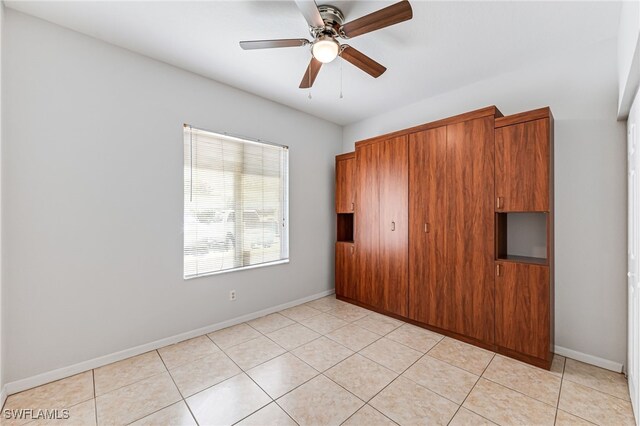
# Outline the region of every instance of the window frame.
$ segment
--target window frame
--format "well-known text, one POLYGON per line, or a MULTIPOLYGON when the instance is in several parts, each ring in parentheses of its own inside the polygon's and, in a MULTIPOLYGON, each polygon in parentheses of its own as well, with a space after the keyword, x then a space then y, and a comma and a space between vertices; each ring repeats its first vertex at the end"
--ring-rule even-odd
MULTIPOLYGON (((183 151, 184 153, 184 133, 188 129, 205 132, 227 139, 235 140, 239 142, 268 145, 284 149, 284 165, 281 178, 283 187, 282 194, 280 201, 282 208, 283 217, 278 224, 282 227, 280 239, 281 245, 280 249, 281 255, 286 249, 286 257, 276 260, 250 265, 231 268, 192 275, 186 275, 186 265, 184 251, 185 247, 186 235, 184 231, 186 224, 185 220, 187 209, 187 202, 183 192, 182 220, 183 226, 183 232, 182 245, 183 253, 182 257, 183 263, 183 280, 188 280, 240 271, 285 264, 290 263, 290 237, 289 233, 290 227, 289 213, 290 199, 289 146, 226 132, 220 132, 184 123, 183 126, 183 151)), ((183 188, 185 181, 185 161, 183 153, 182 165, 183 181, 183 188)))

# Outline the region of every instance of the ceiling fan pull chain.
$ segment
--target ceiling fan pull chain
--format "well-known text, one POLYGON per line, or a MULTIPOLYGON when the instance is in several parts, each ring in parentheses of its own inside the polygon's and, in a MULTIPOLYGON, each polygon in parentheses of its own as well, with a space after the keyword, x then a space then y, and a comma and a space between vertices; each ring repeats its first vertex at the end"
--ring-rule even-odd
POLYGON ((340 91, 339 98, 342 99, 343 99, 343 61, 341 57, 340 58, 340 91))

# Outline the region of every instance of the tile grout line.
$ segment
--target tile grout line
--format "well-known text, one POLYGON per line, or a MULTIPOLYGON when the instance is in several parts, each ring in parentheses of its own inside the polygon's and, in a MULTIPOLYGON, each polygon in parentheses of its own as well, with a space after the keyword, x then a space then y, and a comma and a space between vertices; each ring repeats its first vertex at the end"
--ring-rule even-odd
POLYGON ((493 353, 493 355, 490 360, 485 367, 482 372, 478 377, 478 378, 467 394, 462 402, 459 406, 454 415, 449 421, 448 424, 450 424, 461 409, 464 408, 485 419, 493 423, 493 421, 474 411, 469 409, 470 408, 462 407, 470 395, 481 379, 491 363, 492 363, 497 353, 493 353))
POLYGON ((94 403, 94 408, 95 414, 94 412, 95 418, 96 426, 99 424, 98 421, 98 417, 97 398, 96 392, 95 375, 95 369, 91 369, 92 375, 93 389, 94 399, 93 397, 94 403))

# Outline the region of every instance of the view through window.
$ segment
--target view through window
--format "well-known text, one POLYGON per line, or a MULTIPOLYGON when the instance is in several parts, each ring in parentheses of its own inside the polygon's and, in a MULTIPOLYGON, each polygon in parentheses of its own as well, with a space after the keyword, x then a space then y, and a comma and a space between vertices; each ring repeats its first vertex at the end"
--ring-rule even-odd
POLYGON ((185 125, 184 130, 184 277, 189 278, 242 268, 268 264, 288 260, 288 147, 258 142, 201 130, 185 125))

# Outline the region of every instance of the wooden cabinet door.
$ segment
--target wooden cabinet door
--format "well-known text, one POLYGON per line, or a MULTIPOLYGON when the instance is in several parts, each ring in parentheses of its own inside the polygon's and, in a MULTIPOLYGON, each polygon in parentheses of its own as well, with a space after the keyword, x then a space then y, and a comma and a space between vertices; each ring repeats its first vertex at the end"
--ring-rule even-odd
POLYGON ((358 297, 358 293, 357 284, 355 280, 355 253, 354 255, 355 246, 353 243, 337 242, 335 249, 335 290, 337 295, 355 299, 358 297))
POLYGON ((496 300, 495 304, 496 318, 496 329, 495 343, 499 346, 540 359, 550 360, 550 307, 549 266, 504 262, 496 262, 496 300))
POLYGON ((382 294, 380 287, 380 256, 379 252, 380 232, 380 201, 379 182, 380 144, 376 143, 356 148, 356 213, 355 238, 356 248, 356 275, 358 290, 357 300, 376 307, 375 301, 381 300, 382 294))
POLYGON ((385 310, 403 316, 407 316, 408 306, 408 136, 402 136, 380 142, 380 163, 378 168, 380 188, 379 204, 380 208, 380 254, 379 258, 380 270, 380 284, 382 288, 382 298, 374 306, 380 307, 385 310))
POLYGON ((340 159, 336 160, 336 180, 335 199, 336 213, 352 213, 354 210, 354 205, 355 201, 354 197, 355 193, 355 158, 348 158, 346 159, 340 159))
POLYGON ((452 323, 448 328, 456 332, 492 344, 494 337, 494 288, 495 282, 493 270, 494 252, 494 119, 489 116, 447 126, 446 174, 447 219, 446 232, 446 277, 449 287, 447 296, 451 298, 454 307, 452 323))
POLYGON ((409 138, 409 318, 424 323, 445 329, 449 328, 450 319, 454 307, 449 296, 450 291, 445 277, 446 191, 445 183, 446 171, 446 126, 417 133, 411 134, 409 138))
POLYGON ((503 127, 496 129, 495 141, 496 161, 495 181, 496 193, 496 211, 549 211, 550 207, 549 178, 550 156, 549 119, 546 118, 503 127))

